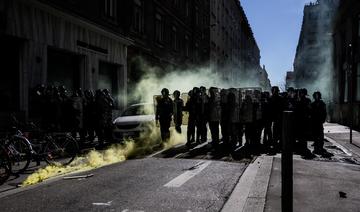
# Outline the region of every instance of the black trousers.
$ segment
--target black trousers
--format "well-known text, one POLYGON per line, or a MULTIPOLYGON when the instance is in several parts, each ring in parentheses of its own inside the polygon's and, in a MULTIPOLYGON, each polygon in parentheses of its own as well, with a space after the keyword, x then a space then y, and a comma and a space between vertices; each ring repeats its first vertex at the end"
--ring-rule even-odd
POLYGON ((201 141, 202 142, 206 142, 207 140, 207 128, 206 124, 207 124, 206 120, 202 119, 200 119, 196 121, 196 129, 197 127, 196 134, 197 134, 196 137, 197 139, 196 140, 197 142, 201 141))
POLYGON ((269 148, 271 146, 272 138, 271 123, 272 125, 271 121, 265 121, 264 124, 264 132, 263 143, 266 148, 269 148))
POLYGON ((229 135, 230 133, 230 142, 232 147, 235 147, 237 144, 238 142, 241 146, 242 145, 242 141, 243 131, 242 126, 244 126, 240 123, 231 123, 231 129, 229 135))
POLYGON ((314 144, 314 148, 315 150, 319 150, 323 149, 324 143, 324 132, 323 124, 321 123, 315 123, 313 126, 313 132, 314 144))
POLYGON ((223 143, 224 142, 226 143, 229 142, 229 125, 230 125, 228 121, 229 120, 223 119, 220 124, 221 126, 221 131, 223 143))
POLYGON ((160 125, 160 129, 162 141, 166 141, 170 139, 170 131, 169 131, 171 120, 167 119, 160 119, 159 121, 160 125))
POLYGON ((211 131, 212 142, 216 144, 220 143, 219 142, 219 121, 210 121, 209 123, 210 133, 211 131))
POLYGON ((187 143, 190 143, 195 142, 195 128, 196 124, 194 119, 191 117, 189 117, 187 129, 187 143))

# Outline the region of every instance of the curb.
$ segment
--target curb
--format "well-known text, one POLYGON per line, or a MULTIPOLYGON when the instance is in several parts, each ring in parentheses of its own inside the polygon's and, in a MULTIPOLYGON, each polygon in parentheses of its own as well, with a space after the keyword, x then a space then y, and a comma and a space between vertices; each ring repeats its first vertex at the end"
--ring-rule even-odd
POLYGON ((346 154, 349 156, 353 156, 351 155, 355 154, 358 155, 349 149, 347 148, 346 148, 342 145, 340 144, 335 140, 325 135, 324 134, 324 139, 330 142, 336 146, 336 147, 340 149, 346 154))
POLYGON ((273 163, 273 156, 259 156, 253 163, 248 166, 240 178, 238 182, 230 196, 228 200, 221 211, 224 212, 240 212, 244 211, 246 212, 250 211, 255 212, 264 212, 265 206, 266 196, 269 184, 273 163))

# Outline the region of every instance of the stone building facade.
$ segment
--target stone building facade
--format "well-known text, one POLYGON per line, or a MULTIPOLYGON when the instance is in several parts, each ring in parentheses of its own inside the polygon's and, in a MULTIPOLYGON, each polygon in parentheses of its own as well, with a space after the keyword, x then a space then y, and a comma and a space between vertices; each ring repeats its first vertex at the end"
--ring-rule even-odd
POLYGON ((360 51, 360 2, 355 0, 349 0, 347 1, 342 1, 340 4, 339 10, 336 17, 333 33, 334 41, 334 59, 333 63, 334 67, 333 80, 334 84, 332 90, 334 94, 331 117, 332 121, 338 122, 349 126, 351 125, 360 130, 360 51))
POLYGON ((128 0, 124 6, 125 8, 124 17, 128 17, 124 26, 126 35, 134 41, 133 45, 129 46, 128 51, 128 64, 129 82, 136 83, 145 73, 141 66, 144 61, 151 66, 155 66, 161 69, 172 68, 170 67, 185 69, 194 66, 206 66, 209 62, 209 3, 205 0, 191 1, 193 0, 146 0, 128 0))
POLYGON ((332 47, 333 45, 332 30, 334 19, 339 2, 339 0, 317 0, 316 2, 312 2, 304 6, 303 20, 299 40, 296 51, 294 63, 294 73, 295 87, 301 88, 304 87, 308 89, 310 94, 311 93, 318 90, 322 92, 325 99, 329 101, 333 98, 331 90, 332 82, 332 47))
POLYGON ((0 83, 0 95, 3 103, 0 112, 3 117, 13 112, 26 120, 29 110, 29 96, 30 90, 39 84, 50 85, 64 85, 71 91, 78 88, 89 89, 108 88, 118 101, 119 109, 123 108, 126 104, 127 76, 127 48, 132 42, 120 34, 119 28, 120 24, 119 17, 116 11, 116 5, 114 0, 93 1, 76 1, 66 0, 62 1, 48 0, 0 0, 0 7, 1 26, 0 33, 1 52, 0 59, 3 71, 0 83))
POLYGON ((265 76, 260 65, 260 51, 245 13, 241 5, 240 1, 234 0, 225 0, 221 1, 215 0, 210 0, 210 55, 211 67, 221 77, 231 85, 235 87, 254 86, 260 86, 267 83, 268 79, 264 80, 263 76, 265 76))

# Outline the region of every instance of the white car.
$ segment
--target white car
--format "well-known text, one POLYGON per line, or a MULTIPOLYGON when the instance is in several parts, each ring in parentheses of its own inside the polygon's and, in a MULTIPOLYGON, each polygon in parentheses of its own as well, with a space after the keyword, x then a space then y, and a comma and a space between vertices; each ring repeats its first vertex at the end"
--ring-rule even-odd
POLYGON ((115 140, 121 141, 127 138, 131 138, 135 139, 140 137, 140 135, 148 130, 152 130, 155 125, 155 121, 154 104, 150 103, 140 103, 138 104, 134 104, 128 107, 121 115, 121 116, 116 118, 113 123, 114 125, 113 136, 115 140))

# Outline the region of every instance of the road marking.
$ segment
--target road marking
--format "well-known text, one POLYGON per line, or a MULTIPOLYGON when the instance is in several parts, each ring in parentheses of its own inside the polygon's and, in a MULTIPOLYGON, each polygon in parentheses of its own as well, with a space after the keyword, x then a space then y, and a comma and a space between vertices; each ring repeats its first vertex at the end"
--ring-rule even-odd
POLYGON ((210 161, 205 162, 203 161, 198 163, 189 169, 189 170, 178 176, 164 185, 166 187, 180 187, 189 180, 193 177, 198 174, 204 169, 212 162, 210 161))
POLYGON ((106 203, 99 203, 101 202, 97 203, 92 203, 92 205, 99 206, 111 206, 111 203, 114 201, 110 201, 106 203))
POLYGON ((179 158, 186 154, 190 152, 201 148, 209 144, 207 143, 209 142, 205 142, 203 143, 198 145, 191 149, 187 152, 183 153, 180 153, 174 156, 173 158, 179 158))
POLYGON ((121 211, 124 212, 144 212, 146 211, 140 210, 135 210, 125 209, 121 211))
MULTIPOLYGON (((151 158, 156 156, 170 149, 163 149, 161 150, 156 152, 152 154, 147 156, 147 158, 151 158)), ((172 148, 176 148, 186 145, 182 143, 181 143, 179 144, 178 144, 172 147, 172 148)))
POLYGON ((344 147, 338 143, 333 139, 329 137, 325 136, 323 137, 330 142, 338 148, 342 150, 343 152, 349 156, 352 156, 352 153, 344 147))

